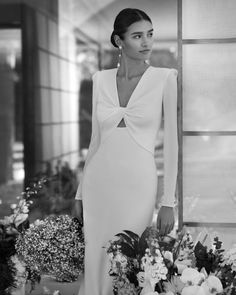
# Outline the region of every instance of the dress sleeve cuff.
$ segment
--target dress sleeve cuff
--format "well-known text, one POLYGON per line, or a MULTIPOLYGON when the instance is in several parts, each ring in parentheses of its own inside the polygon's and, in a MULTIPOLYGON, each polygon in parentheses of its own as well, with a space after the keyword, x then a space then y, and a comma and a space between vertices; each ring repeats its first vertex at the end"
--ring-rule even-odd
POLYGON ((161 200, 159 204, 159 207, 165 206, 166 207, 170 207, 174 208, 177 204, 175 200, 175 197, 171 198, 173 199, 166 200, 164 196, 164 194, 161 198, 161 200))

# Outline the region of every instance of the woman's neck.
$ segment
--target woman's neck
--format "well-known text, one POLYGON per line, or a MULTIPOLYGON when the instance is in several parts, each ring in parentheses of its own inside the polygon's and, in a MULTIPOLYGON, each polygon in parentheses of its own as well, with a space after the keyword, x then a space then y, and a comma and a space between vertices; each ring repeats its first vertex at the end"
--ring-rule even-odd
POLYGON ((120 62, 120 66, 118 69, 118 74, 117 72, 118 77, 120 77, 126 80, 129 80, 133 78, 141 76, 149 66, 149 65, 144 62, 143 60, 131 59, 124 56, 123 55, 120 62))

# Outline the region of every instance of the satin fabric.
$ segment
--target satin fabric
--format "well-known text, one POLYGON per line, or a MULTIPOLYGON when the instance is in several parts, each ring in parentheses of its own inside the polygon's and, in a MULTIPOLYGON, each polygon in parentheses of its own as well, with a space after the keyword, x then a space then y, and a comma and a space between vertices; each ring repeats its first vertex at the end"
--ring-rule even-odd
POLYGON ((162 117, 162 106, 164 110, 164 198, 163 205, 170 206, 174 205, 177 170, 177 154, 178 150, 177 135, 177 85, 176 80, 177 70, 171 69, 149 67, 139 81, 130 98, 126 107, 120 107, 116 81, 117 69, 106 70, 96 73, 93 77, 93 95, 92 134, 89 149, 84 168, 83 177, 77 190, 76 199, 83 199, 85 243, 85 276, 78 295, 112 295, 111 279, 108 274, 109 268, 108 258, 104 248, 109 240, 113 238, 115 234, 126 229, 131 230, 139 234, 151 223, 156 198, 157 186, 157 176, 154 155, 155 141, 157 133, 160 129, 162 117), (117 127, 122 119, 124 119, 126 127, 117 127))
MULTIPOLYGON (((142 76, 132 94, 126 107, 120 107, 117 89, 116 77, 117 75, 117 68, 97 72, 93 77, 93 101, 92 124, 92 135, 84 169, 84 172, 91 159, 96 153, 100 144, 108 138, 123 118, 127 129, 132 137, 139 145, 152 154, 154 153, 156 135, 160 128, 161 123, 162 105, 164 110, 164 186, 164 192, 162 204, 166 206, 174 206, 177 171, 178 144, 177 133, 177 72, 175 69, 161 68, 157 68, 150 66, 142 76)), ((82 192, 83 178, 82 176, 75 199, 83 199, 82 192)))

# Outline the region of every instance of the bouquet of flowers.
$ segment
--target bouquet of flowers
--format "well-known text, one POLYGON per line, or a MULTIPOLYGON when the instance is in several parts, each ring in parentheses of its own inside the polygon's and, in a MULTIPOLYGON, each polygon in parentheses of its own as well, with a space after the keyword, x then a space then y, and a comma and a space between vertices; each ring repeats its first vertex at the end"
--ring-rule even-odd
POLYGON ((40 276, 43 274, 47 274, 55 277, 57 281, 70 282, 75 281, 83 271, 84 243, 82 228, 77 219, 71 217, 67 215, 53 215, 41 220, 37 220, 25 231, 17 238, 16 244, 17 254, 22 258, 26 265, 27 270, 32 274, 40 276))
POLYGON ((116 295, 155 295, 159 294, 178 295, 208 295, 213 294, 232 295, 236 295, 236 247, 227 251, 221 249, 222 243, 216 237, 210 250, 200 242, 194 243, 190 234, 184 231, 177 233, 177 237, 161 236, 156 228, 148 227, 140 237, 135 233, 126 230, 117 234, 115 239, 109 242, 107 249, 107 253, 110 259, 110 269, 109 273, 113 278, 113 293, 116 295))

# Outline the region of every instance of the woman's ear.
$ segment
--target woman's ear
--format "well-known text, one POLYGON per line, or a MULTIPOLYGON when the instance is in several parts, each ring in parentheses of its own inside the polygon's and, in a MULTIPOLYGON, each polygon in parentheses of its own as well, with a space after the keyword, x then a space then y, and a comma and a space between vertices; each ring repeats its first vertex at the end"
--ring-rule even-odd
POLYGON ((116 44, 117 44, 118 47, 122 47, 122 43, 119 36, 118 35, 114 35, 114 39, 116 44))

